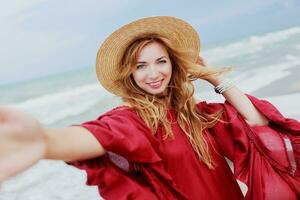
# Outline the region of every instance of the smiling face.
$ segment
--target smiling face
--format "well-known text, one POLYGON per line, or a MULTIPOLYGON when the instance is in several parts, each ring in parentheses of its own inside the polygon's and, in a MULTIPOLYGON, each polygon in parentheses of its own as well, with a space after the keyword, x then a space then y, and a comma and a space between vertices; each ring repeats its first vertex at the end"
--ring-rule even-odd
POLYGON ((161 44, 157 42, 152 42, 143 48, 140 53, 138 57, 137 62, 132 74, 134 80, 137 85, 146 92, 155 95, 163 93, 167 88, 171 78, 172 72, 172 65, 167 51, 165 47, 161 44))

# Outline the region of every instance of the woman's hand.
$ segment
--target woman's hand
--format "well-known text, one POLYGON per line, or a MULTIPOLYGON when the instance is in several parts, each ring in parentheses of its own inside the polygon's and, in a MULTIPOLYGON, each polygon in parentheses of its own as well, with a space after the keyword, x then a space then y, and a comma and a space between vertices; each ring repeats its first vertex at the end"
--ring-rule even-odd
MULTIPOLYGON (((222 94, 227 101, 233 106, 235 107, 238 112, 242 115, 248 124, 252 126, 256 126, 267 125, 268 121, 265 116, 260 113, 254 106, 245 94, 241 91, 235 86, 231 88, 229 89, 231 90, 227 90, 223 93, 222 94)), ((223 74, 214 74, 206 77, 205 80, 209 82, 213 85, 216 86, 220 84, 224 79, 224 78, 223 74)), ((200 56, 199 55, 197 62, 197 64, 207 67, 205 60, 200 56)))
MULTIPOLYGON (((224 76, 220 74, 212 74, 214 75, 206 76, 208 77, 204 79, 213 85, 216 86, 220 84, 224 78, 224 76)), ((199 55, 198 59, 197 60, 196 64, 200 65, 204 67, 208 67, 206 62, 203 57, 199 55)))
POLYGON ((207 67, 207 65, 205 61, 202 56, 199 55, 196 63, 199 65, 201 65, 205 67, 207 67))
POLYGON ((43 158, 46 148, 43 130, 37 120, 30 116, 22 112, 12 108, 0 106, 0 182, 23 171, 28 168, 34 164, 39 160, 43 158))

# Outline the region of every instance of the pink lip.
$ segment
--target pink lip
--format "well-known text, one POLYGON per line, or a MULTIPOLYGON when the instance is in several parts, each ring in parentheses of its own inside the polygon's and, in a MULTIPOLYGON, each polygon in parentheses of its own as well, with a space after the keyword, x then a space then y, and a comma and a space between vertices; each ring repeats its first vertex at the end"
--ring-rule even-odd
POLYGON ((161 87, 163 80, 163 79, 158 81, 147 83, 151 88, 156 89, 161 87))

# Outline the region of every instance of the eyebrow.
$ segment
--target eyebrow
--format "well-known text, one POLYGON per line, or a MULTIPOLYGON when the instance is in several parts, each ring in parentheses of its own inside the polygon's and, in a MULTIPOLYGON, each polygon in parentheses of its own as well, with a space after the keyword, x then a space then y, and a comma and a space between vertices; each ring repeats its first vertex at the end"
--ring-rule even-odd
MULTIPOLYGON (((137 64, 143 64, 147 62, 144 61, 138 61, 137 64)), ((158 61, 162 59, 167 57, 165 56, 163 56, 155 60, 158 61)))

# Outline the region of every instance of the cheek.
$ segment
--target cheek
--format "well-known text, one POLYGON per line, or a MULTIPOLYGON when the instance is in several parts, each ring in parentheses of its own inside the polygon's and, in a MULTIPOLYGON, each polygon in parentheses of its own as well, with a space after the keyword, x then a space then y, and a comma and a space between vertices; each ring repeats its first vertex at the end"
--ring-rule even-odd
POLYGON ((133 79, 138 86, 143 80, 144 78, 143 72, 142 74, 141 71, 134 71, 132 75, 133 79))
POLYGON ((172 75, 172 66, 168 66, 165 71, 165 75, 171 77, 172 75))

